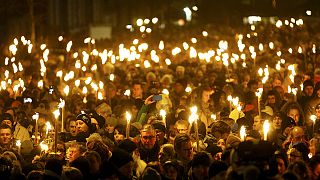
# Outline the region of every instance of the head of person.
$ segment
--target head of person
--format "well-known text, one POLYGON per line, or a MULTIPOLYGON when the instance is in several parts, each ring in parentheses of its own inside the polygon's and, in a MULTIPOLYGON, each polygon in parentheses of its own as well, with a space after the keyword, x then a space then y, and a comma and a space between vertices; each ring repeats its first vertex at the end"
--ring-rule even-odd
POLYGON ((14 122, 16 122, 16 115, 15 117, 16 113, 16 110, 13 108, 6 108, 4 111, 4 113, 9 113, 13 118, 14 122))
POLYGON ((276 112, 272 118, 272 125, 273 129, 278 130, 280 130, 282 127, 282 116, 280 112, 277 113, 276 112))
POLYGON ((208 103, 210 99, 210 97, 213 92, 213 90, 209 87, 205 87, 202 89, 201 98, 202 102, 204 103, 208 103))
POLYGON ((280 80, 276 78, 275 78, 272 83, 272 86, 273 88, 278 86, 282 86, 282 84, 281 80, 280 80))
POLYGON ((231 130, 230 126, 224 121, 216 121, 218 122, 214 122, 211 126, 211 133, 215 138, 219 140, 220 139, 227 139, 228 135, 230 134, 231 130))
POLYGON ((148 124, 146 124, 146 126, 145 124, 141 130, 140 129, 141 141, 141 146, 142 144, 143 148, 147 149, 151 150, 150 149, 154 148, 154 147, 156 143, 156 132, 153 126, 148 124))
POLYGON ((256 116, 254 117, 253 130, 259 131, 263 128, 262 127, 264 121, 262 117, 260 116, 256 116))
POLYGON ((176 154, 178 158, 179 159, 185 161, 191 161, 193 157, 193 152, 192 143, 190 138, 189 135, 185 134, 181 134, 183 135, 177 135, 175 138, 174 143, 174 147, 176 154))
POLYGON ((188 134, 189 122, 185 120, 178 120, 177 122, 176 120, 175 127, 175 128, 178 134, 188 134))
POLYGON ((107 103, 103 102, 102 103, 98 105, 95 109, 95 110, 97 113, 98 114, 102 116, 106 119, 111 116, 112 112, 111 108, 107 103))
POLYGON ((157 122, 155 122, 152 124, 156 132, 156 137, 158 141, 159 142, 163 140, 165 136, 166 130, 166 128, 163 122, 155 121, 157 122))
POLYGON ((185 80, 181 79, 179 80, 177 80, 174 85, 174 89, 176 93, 180 93, 184 92, 187 86, 187 82, 185 80))
POLYGON ((303 92, 304 92, 306 96, 311 97, 313 95, 314 91, 314 82, 313 84, 312 80, 307 80, 303 82, 303 92))
POLYGON ((182 66, 177 66, 176 69, 176 73, 177 77, 183 77, 185 72, 185 68, 182 66))
POLYGON ((195 154, 191 162, 192 172, 193 177, 195 177, 195 179, 207 179, 209 176, 209 169, 211 162, 211 158, 207 152, 197 152, 199 153, 195 154))
POLYGON ((270 105, 274 105, 276 102, 276 96, 275 92, 271 91, 270 90, 267 94, 267 104, 270 105))
POLYGON ((12 142, 12 140, 13 136, 11 127, 5 124, 1 124, 3 125, 0 125, 0 145, 3 146, 7 146, 11 144, 12 142))
POLYGON ((315 107, 315 113, 317 114, 315 114, 317 117, 317 119, 320 119, 320 104, 317 104, 315 107))
POLYGON ((92 125, 91 124, 91 118, 86 114, 79 114, 76 118, 76 130, 77 134, 81 132, 90 132, 90 129, 92 125))
POLYGON ((120 143, 119 142, 125 139, 126 133, 126 127, 123 125, 120 124, 118 125, 114 128, 113 136, 116 143, 120 143))
POLYGON ((292 120, 293 118, 295 122, 298 126, 300 118, 301 114, 301 111, 299 105, 295 104, 291 104, 288 108, 287 112, 287 116, 292 118, 292 120))
MULTIPOLYGON (((53 173, 58 176, 61 176, 62 175, 62 171, 63 167, 62 162, 58 159, 54 157, 49 158, 47 161, 46 161, 44 170, 47 171, 49 171, 53 173)), ((47 174, 50 176, 51 176, 51 174, 47 174)))
POLYGON ((117 148, 112 151, 112 155, 109 161, 113 164, 115 165, 115 166, 122 175, 127 178, 131 178, 132 177, 133 167, 133 159, 131 155, 127 152, 121 149, 117 148))
POLYGON ((175 153, 174 146, 171 144, 165 144, 161 146, 160 149, 158 156, 159 160, 160 163, 163 164, 168 161, 174 159, 175 153))
POLYGON ((132 97, 136 99, 142 99, 143 97, 143 91, 142 84, 138 82, 134 82, 132 86, 132 97))
POLYGON ((83 179, 83 176, 80 170, 74 167, 69 167, 65 166, 64 168, 63 166, 62 177, 63 177, 67 179, 83 179))
POLYGON ((14 121, 13 120, 13 116, 12 115, 8 113, 4 113, 3 115, 2 113, 1 120, 1 124, 5 124, 12 128, 13 126, 14 121))
POLYGON ((88 160, 90 167, 90 173, 93 174, 97 174, 99 172, 101 163, 101 158, 99 154, 95 151, 87 151, 86 153, 85 151, 84 157, 88 160))
POLYGON ((291 134, 291 139, 293 140, 291 140, 293 144, 299 142, 305 142, 306 140, 305 133, 303 129, 304 128, 298 127, 300 126, 296 126, 292 129, 291 134))
POLYGON ((67 118, 68 124, 68 129, 70 133, 72 136, 76 136, 77 132, 77 130, 76 121, 77 121, 75 117, 74 116, 70 116, 67 118))
POLYGON ((179 177, 181 170, 180 166, 178 161, 174 160, 170 161, 166 161, 162 166, 163 168, 163 172, 164 176, 171 180, 175 180, 179 177))
POLYGON ((69 162, 72 162, 81 156, 85 151, 86 150, 84 146, 78 143, 72 143, 69 147, 67 151, 67 157, 69 162))
POLYGON ((104 129, 107 133, 112 134, 114 132, 115 128, 117 125, 117 118, 116 118, 112 116, 110 117, 109 117, 106 119, 104 129))
POLYGON ((318 154, 317 156, 313 156, 310 160, 309 164, 312 175, 317 178, 320 177, 320 157, 318 154))
POLYGON ((287 168, 287 164, 288 164, 285 154, 280 152, 281 151, 276 151, 275 153, 275 157, 277 161, 278 173, 280 174, 284 174, 287 168))

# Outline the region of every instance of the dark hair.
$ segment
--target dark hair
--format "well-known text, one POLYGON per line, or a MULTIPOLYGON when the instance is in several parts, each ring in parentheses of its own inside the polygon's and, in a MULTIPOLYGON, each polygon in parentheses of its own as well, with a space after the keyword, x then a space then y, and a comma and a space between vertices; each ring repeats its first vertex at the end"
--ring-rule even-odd
POLYGON ((197 152, 199 153, 195 154, 191 162, 191 166, 193 167, 197 167, 197 166, 201 165, 209 167, 211 163, 211 159, 208 153, 203 151, 201 152, 197 152))
POLYGON ((10 126, 6 124, 1 124, 0 126, 0 130, 3 129, 10 129, 12 134, 12 130, 10 126))
POLYGON ((222 172, 227 170, 228 169, 228 165, 224 162, 222 161, 213 161, 209 168, 209 178, 211 178, 217 175, 222 172))
POLYGON ((222 134, 226 133, 230 133, 231 129, 231 128, 226 122, 220 121, 216 121, 218 122, 213 123, 211 127, 211 133, 216 132, 218 132, 222 134))
POLYGON ((49 158, 46 162, 45 166, 45 170, 49 170, 55 173, 60 176, 61 176, 63 167, 61 166, 63 166, 61 161, 56 158, 52 157, 53 158, 49 158))
POLYGON ((181 148, 182 144, 182 143, 186 143, 190 141, 191 141, 190 136, 186 134, 180 134, 176 136, 174 140, 174 149, 176 152, 181 149, 178 148, 181 148))
POLYGON ((118 130, 119 133, 125 135, 126 135, 126 127, 124 125, 120 124, 118 125, 114 128, 114 130, 118 130))

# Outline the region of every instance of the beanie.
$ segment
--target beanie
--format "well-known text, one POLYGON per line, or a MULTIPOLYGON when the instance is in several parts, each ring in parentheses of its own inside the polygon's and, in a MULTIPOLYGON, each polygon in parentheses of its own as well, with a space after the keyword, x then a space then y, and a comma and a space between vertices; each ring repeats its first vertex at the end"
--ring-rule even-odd
POLYGON ((112 151, 112 155, 110 159, 110 162, 114 164, 117 168, 120 168, 130 162, 134 160, 133 159, 131 155, 127 152, 119 148, 117 148, 112 151))
POLYGON ((76 120, 80 120, 83 121, 89 128, 91 125, 91 121, 90 117, 86 114, 79 114, 76 118, 76 120))

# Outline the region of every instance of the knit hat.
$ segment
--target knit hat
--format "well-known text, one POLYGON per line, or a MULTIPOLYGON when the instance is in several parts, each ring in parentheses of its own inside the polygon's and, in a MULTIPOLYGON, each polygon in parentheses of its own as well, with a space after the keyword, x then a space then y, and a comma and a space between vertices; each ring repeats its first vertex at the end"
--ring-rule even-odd
POLYGON ((90 117, 96 119, 100 128, 103 127, 104 127, 105 123, 105 118, 104 117, 100 115, 95 112, 92 112, 90 115, 90 117))
POLYGON ((109 161, 114 164, 117 168, 120 168, 130 162, 134 160, 133 159, 131 155, 127 152, 119 148, 117 148, 112 151, 112 155, 109 161))
POLYGON ((91 121, 90 117, 86 114, 79 114, 76 118, 76 120, 80 120, 84 122, 89 128, 91 124, 91 121))
POLYGON ((118 149, 119 148, 131 154, 136 148, 137 150, 137 145, 132 141, 128 139, 123 139, 125 140, 120 141, 118 145, 118 149))

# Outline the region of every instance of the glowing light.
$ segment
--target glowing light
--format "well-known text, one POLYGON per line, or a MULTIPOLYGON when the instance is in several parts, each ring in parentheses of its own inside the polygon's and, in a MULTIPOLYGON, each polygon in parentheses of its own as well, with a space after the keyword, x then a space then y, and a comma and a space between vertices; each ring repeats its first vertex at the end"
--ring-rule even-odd
POLYGON ((131 92, 128 88, 124 93, 124 95, 129 97, 131 94, 131 92))
POLYGON ((110 74, 109 79, 111 80, 109 81, 114 81, 115 77, 115 75, 114 74, 110 74))
POLYGON ((86 95, 88 92, 88 90, 86 86, 84 86, 82 90, 82 93, 86 95))
POLYGON ((207 31, 203 31, 202 34, 205 38, 206 37, 208 36, 208 32, 207 31))
POLYGON ((163 50, 164 48, 164 42, 162 40, 159 42, 159 46, 158 46, 160 50, 163 50))
POLYGON ((315 122, 317 118, 317 116, 315 115, 311 115, 310 117, 310 121, 311 119, 315 125, 315 122))
POLYGON ((42 89, 43 89, 43 84, 44 86, 43 81, 44 80, 39 80, 38 85, 39 88, 42 89))
POLYGON ((274 43, 272 42, 269 43, 269 48, 272 49, 274 49, 274 43))
POLYGON ((309 17, 310 16, 312 15, 312 11, 311 10, 307 10, 306 13, 309 17))
POLYGON ((91 68, 92 72, 93 71, 97 70, 97 64, 94 64, 91 68))
POLYGON ((129 123, 131 119, 131 115, 127 110, 126 113, 126 117, 127 123, 129 123))
POLYGON ((192 9, 192 10, 197 11, 198 11, 198 7, 197 6, 193 6, 192 9))
POLYGON ((264 140, 267 141, 267 136, 270 129, 270 124, 268 120, 265 120, 263 124, 263 130, 264 136, 264 140))
POLYGON ((163 89, 162 91, 162 95, 163 94, 169 95, 169 93, 168 89, 163 89))
POLYGON ((240 137, 241 141, 244 141, 246 136, 246 128, 243 126, 241 126, 240 131, 240 137))
POLYGON ((77 87, 81 86, 80 85, 80 80, 78 79, 74 81, 74 85, 77 87))
POLYGON ((150 68, 151 66, 150 62, 147 60, 145 60, 144 63, 144 67, 146 68, 150 68))
POLYGON ((143 20, 141 19, 137 19, 136 23, 138 27, 139 26, 142 26, 143 24, 143 20))
POLYGON ((283 25, 282 21, 280 20, 279 19, 276 23, 276 27, 279 28, 283 25))
POLYGON ((68 85, 66 85, 63 91, 64 91, 65 95, 68 96, 70 90, 68 85))
POLYGON ((167 58, 165 60, 166 65, 169 65, 167 66, 171 65, 171 60, 167 58))
POLYGON ((189 47, 188 43, 184 42, 183 41, 183 46, 184 50, 188 50, 189 48, 189 47))
POLYGON ((152 23, 155 24, 158 22, 158 18, 157 17, 153 17, 155 18, 152 18, 152 23))
POLYGON ((66 50, 68 52, 69 52, 72 46, 72 41, 70 41, 67 43, 66 50))
POLYGON ((144 19, 144 24, 149 24, 150 23, 150 19, 144 19))
POLYGON ((187 88, 186 86, 185 92, 190 93, 192 92, 192 88, 188 86, 187 88))
POLYGON ((182 10, 185 12, 186 18, 187 21, 191 21, 192 17, 192 12, 189 7, 186 7, 182 10))

